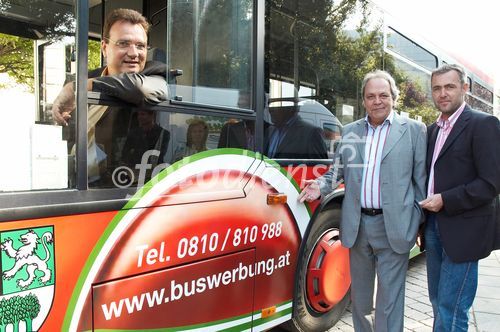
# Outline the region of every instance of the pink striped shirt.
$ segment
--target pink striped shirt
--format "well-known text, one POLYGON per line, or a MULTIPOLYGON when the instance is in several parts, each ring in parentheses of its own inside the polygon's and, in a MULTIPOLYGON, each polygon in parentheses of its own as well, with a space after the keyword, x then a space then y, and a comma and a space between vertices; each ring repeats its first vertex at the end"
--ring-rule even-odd
POLYGON ((364 208, 382 209, 382 202, 380 188, 380 169, 382 154, 390 129, 394 115, 392 110, 381 126, 373 127, 369 122, 368 117, 365 118, 367 126, 365 149, 365 162, 363 170, 361 193, 361 207, 364 208))
POLYGON ((438 156, 452 129, 458 118, 462 113, 465 107, 466 103, 464 101, 461 106, 447 119, 443 119, 442 114, 439 117, 436 122, 439 127, 439 130, 434 148, 431 166, 429 176, 428 193, 428 197, 434 194, 434 166, 438 156))

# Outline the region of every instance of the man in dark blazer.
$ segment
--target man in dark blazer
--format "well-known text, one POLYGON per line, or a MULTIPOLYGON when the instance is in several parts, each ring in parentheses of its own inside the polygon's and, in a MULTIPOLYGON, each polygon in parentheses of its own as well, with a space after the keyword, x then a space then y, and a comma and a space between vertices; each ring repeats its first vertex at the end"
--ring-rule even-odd
POLYGON ((225 123, 221 130, 221 132, 219 137, 218 148, 236 148, 252 150, 254 149, 254 138, 255 134, 254 121, 248 120, 240 120, 240 121, 232 119, 225 123))
POLYGON ((429 211, 425 231, 425 244, 427 260, 428 290, 434 313, 434 331, 468 331, 468 312, 473 302, 477 288, 478 270, 478 260, 489 255, 493 247, 495 228, 495 209, 498 204, 500 189, 500 123, 496 117, 473 110, 464 102, 468 88, 465 72, 460 66, 447 64, 434 71, 431 76, 432 94, 435 105, 441 113, 437 121, 428 128, 427 168, 429 176, 428 181, 428 198, 421 202, 421 206, 429 211))
POLYGON ((269 112, 271 116, 272 124, 266 132, 267 139, 265 152, 268 157, 282 159, 328 159, 327 147, 323 139, 322 129, 321 128, 307 122, 300 117, 299 113, 300 105, 293 106, 277 107, 270 107, 269 112))

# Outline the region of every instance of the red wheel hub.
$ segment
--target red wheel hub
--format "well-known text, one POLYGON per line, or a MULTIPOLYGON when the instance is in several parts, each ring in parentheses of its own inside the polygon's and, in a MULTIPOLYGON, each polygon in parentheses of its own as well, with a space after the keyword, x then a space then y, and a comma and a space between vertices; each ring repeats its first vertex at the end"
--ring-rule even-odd
POLYGON ((333 308, 339 302, 340 302, 347 292, 350 286, 349 259, 348 249, 341 246, 339 239, 339 231, 335 229, 326 232, 316 244, 313 250, 308 265, 307 276, 306 280, 307 298, 312 308, 319 312, 326 312, 333 308))

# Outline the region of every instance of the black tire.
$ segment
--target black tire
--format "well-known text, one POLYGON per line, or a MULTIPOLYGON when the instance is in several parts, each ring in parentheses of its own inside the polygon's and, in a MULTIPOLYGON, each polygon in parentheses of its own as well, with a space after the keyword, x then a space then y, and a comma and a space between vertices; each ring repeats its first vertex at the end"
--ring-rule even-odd
POLYGON ((300 254, 294 294, 293 321, 293 327, 288 323, 288 330, 291 326, 295 331, 302 331, 306 332, 317 331, 326 331, 334 326, 335 324, 342 316, 350 302, 350 287, 343 298, 336 305, 326 312, 319 312, 312 307, 307 299, 306 288, 307 267, 313 250, 320 239, 330 230, 334 229, 338 230, 340 222, 340 203, 334 202, 328 206, 328 210, 321 211, 313 224, 300 254))

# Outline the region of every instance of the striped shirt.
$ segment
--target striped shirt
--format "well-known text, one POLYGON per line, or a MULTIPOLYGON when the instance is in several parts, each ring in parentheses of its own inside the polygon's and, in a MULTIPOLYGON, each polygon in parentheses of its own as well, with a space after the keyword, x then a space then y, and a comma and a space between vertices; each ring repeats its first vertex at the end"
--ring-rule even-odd
POLYGON ((434 194, 434 166, 438 156, 452 129, 458 118, 462 113, 465 107, 466 103, 464 101, 461 106, 447 119, 443 119, 442 114, 439 117, 436 122, 439 129, 433 153, 432 161, 429 176, 428 193, 428 197, 434 194))
POLYGON ((382 154, 390 129, 394 116, 392 109, 388 116, 384 121, 383 124, 376 127, 373 127, 370 123, 367 115, 365 118, 367 131, 366 132, 365 154, 364 159, 365 161, 363 171, 361 194, 361 207, 364 208, 382 209, 382 200, 380 190, 380 169, 382 154))

